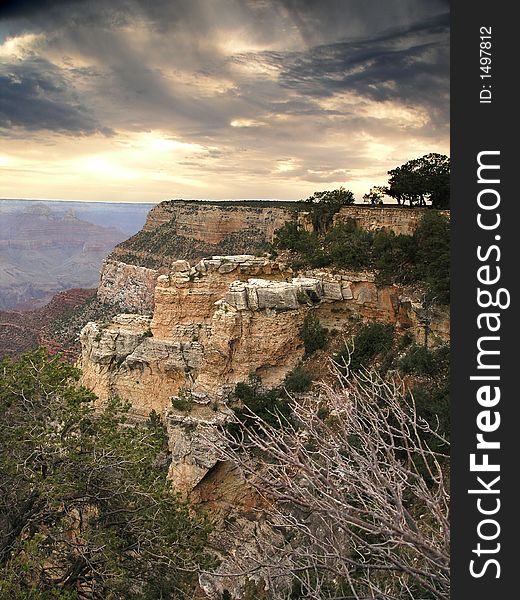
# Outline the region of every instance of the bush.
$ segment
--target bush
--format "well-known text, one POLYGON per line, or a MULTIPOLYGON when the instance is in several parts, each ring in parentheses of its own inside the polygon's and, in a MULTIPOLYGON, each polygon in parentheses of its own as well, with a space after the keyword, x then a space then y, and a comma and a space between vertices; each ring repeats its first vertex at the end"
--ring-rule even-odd
POLYGON ((171 400, 171 404, 174 409, 183 412, 190 412, 193 407, 193 399, 191 395, 188 391, 184 390, 180 390, 177 396, 173 397, 171 400))
POLYGON ((413 344, 410 348, 407 353, 398 363, 399 369, 405 374, 414 374, 428 376, 434 376, 445 370, 449 367, 449 348, 445 346, 435 350, 429 350, 426 346, 413 344))
POLYGON ((299 335, 300 339, 303 341, 305 349, 305 354, 308 356, 312 354, 317 350, 325 348, 327 344, 327 329, 322 326, 318 318, 311 313, 308 313, 305 319, 299 335))
MULTIPOLYGON (((435 428, 443 436, 449 440, 450 432, 450 401, 449 397, 450 381, 450 348, 448 344, 432 350, 415 344, 410 347, 408 352, 398 363, 398 367, 402 373, 415 375, 427 379, 415 384, 411 390, 416 406, 417 413, 435 428)), ((440 448, 438 439, 433 435, 428 435, 427 440, 431 448, 436 450, 440 448)))
POLYGON ((450 258, 450 240, 448 219, 437 211, 428 209, 424 214, 414 235, 399 235, 384 230, 370 231, 359 229, 353 218, 337 224, 325 234, 319 236, 313 232, 307 232, 295 222, 287 223, 276 232, 275 245, 279 248, 290 250, 298 256, 292 264, 293 268, 314 267, 319 268, 331 265, 349 269, 373 269, 377 271, 376 280, 377 285, 390 285, 394 283, 409 284, 423 284, 426 289, 426 302, 434 301, 443 304, 449 303, 450 282, 449 278, 450 258))
MULTIPOLYGON (((415 385, 411 390, 415 403, 418 416, 423 418, 444 437, 448 440, 450 439, 450 402, 449 389, 450 391, 449 377, 445 376, 434 382, 422 383, 415 385)), ((438 439, 432 435, 427 438, 430 447, 434 450, 438 450, 440 447, 438 439)))
POLYGON ((285 377, 284 386, 288 392, 297 393, 302 393, 308 391, 312 384, 313 379, 311 374, 300 363, 285 377))
MULTIPOLYGON (((389 354, 392 348, 394 339, 394 325, 375 322, 363 326, 358 333, 354 336, 353 345, 354 349, 350 355, 350 363, 349 367, 352 371, 356 371, 363 367, 369 367, 376 357, 388 363, 389 354)), ((349 356, 349 350, 345 348, 335 355, 335 360, 341 365, 343 361, 347 361, 349 356)))
POLYGON ((127 404, 112 398, 103 407, 96 406, 94 395, 79 384, 80 371, 56 357, 49 358, 44 350, 24 355, 17 361, 3 360, 0 364, 0 487, 0 597, 72 600, 76 598, 153 598, 192 597, 196 584, 197 565, 209 564, 203 554, 210 525, 200 510, 176 497, 167 478, 168 455, 167 433, 157 414, 152 413, 146 422, 129 419, 127 404))
POLYGON ((440 303, 448 304, 450 299, 450 230, 448 218, 436 211, 426 211, 413 237, 416 245, 416 259, 413 274, 414 280, 424 282, 427 287, 427 300, 434 300, 440 303))
POLYGON ((399 341, 399 350, 403 351, 413 343, 414 339, 413 335, 410 331, 406 331, 402 336, 399 341))
POLYGON ((309 232, 304 229, 294 221, 290 221, 285 223, 282 227, 275 232, 275 237, 274 242, 276 247, 289 250, 307 255, 315 253, 318 250, 319 242, 317 235, 313 232, 309 232))
POLYGON ((374 266, 377 271, 377 283, 380 285, 389 285, 398 280, 402 283, 411 283, 411 268, 414 264, 416 251, 416 245, 413 236, 405 235, 397 235, 393 232, 389 232, 384 230, 377 230, 374 235, 372 251, 374 258, 374 266))
POLYGON ((254 375, 249 377, 248 382, 240 382, 236 384, 234 392, 234 397, 242 403, 242 407, 235 409, 235 414, 241 423, 232 423, 227 426, 227 430, 235 437, 242 428, 242 424, 249 427, 254 427, 256 422, 252 417, 252 413, 259 416, 273 427, 278 427, 280 424, 279 417, 282 421, 290 419, 291 412, 289 405, 289 399, 284 389, 280 388, 274 388, 269 390, 263 389, 261 380, 258 376, 254 375))
POLYGON ((365 269, 371 266, 372 260, 372 255, 373 233, 357 228, 354 220, 354 224, 347 222, 345 223, 338 223, 325 237, 324 242, 325 252, 330 258, 331 263, 344 268, 357 269, 365 269))

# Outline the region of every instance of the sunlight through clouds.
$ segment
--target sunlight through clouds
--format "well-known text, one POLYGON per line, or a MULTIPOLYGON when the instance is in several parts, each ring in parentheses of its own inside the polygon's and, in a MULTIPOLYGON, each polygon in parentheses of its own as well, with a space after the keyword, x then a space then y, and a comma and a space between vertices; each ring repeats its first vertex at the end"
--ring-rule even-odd
POLYGON ((142 0, 103 2, 99 0, 49 0, 44 4, 27 0, 0 21, 0 31, 5 31, 0 50, 0 196, 158 201, 172 197, 239 198, 304 198, 320 188, 344 186, 360 197, 372 186, 386 181, 386 171, 424 152, 449 152, 449 24, 445 1, 415 0, 410 11, 410 0, 387 0, 383 16, 374 0, 351 3, 334 0, 294 5, 273 0, 237 3, 231 0, 142 0))

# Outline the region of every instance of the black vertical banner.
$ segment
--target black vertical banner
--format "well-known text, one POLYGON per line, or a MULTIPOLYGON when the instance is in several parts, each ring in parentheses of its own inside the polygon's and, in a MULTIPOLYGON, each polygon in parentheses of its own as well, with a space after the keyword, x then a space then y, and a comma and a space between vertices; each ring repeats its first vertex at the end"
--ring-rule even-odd
POLYGON ((518 299, 512 288, 520 259, 520 224, 516 207, 519 200, 518 184, 513 191, 513 182, 520 180, 519 153, 512 143, 518 139, 518 110, 516 95, 519 28, 513 13, 514 3, 455 0, 452 4, 451 88, 452 226, 452 585, 452 600, 485 600, 517 597, 517 582, 520 575, 519 550, 520 490, 520 435, 518 378, 520 374, 518 299))

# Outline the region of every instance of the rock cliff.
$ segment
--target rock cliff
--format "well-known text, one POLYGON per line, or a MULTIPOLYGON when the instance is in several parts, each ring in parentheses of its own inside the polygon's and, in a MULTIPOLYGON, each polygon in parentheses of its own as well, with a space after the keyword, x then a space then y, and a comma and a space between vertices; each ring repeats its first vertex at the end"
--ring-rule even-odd
MULTIPOLYGON (((199 429, 206 431, 230 414, 225 399, 235 384, 256 373, 268 387, 278 386, 303 357, 304 349, 299 335, 306 315, 310 310, 329 328, 346 332, 351 317, 394 323, 398 329, 411 331, 418 340, 423 334, 425 317, 423 307, 408 289, 394 287, 377 288, 372 273, 335 272, 314 270, 297 277, 282 263, 250 255, 208 257, 191 266, 186 260, 175 261, 169 274, 158 275, 154 289, 153 315, 121 314, 107 323, 88 323, 81 333, 83 383, 92 389, 102 402, 113 396, 119 396, 131 402, 135 414, 145 416, 152 410, 167 416, 172 436, 174 462, 170 474, 177 488, 189 492, 215 464, 210 452, 198 447, 199 429)), ((432 338, 445 339, 449 336, 446 311, 439 308, 429 311, 428 322, 432 338)))
MULTIPOLYGON (((208 203, 166 202, 152 210, 143 232, 120 246, 104 263, 98 295, 106 304, 118 304, 126 312, 104 322, 89 322, 81 332, 82 355, 79 363, 83 373, 82 382, 96 393, 101 403, 116 395, 130 402, 137 418, 155 410, 167 425, 172 462, 168 473, 174 489, 209 509, 216 527, 214 546, 225 570, 227 557, 255 539, 274 535, 274 531, 264 531, 253 510, 260 501, 231 466, 219 461, 215 445, 216 429, 231 417, 230 392, 253 373, 269 388, 279 386, 304 357, 304 346, 300 334, 306 316, 311 313, 340 340, 348 339, 360 323, 378 321, 394 324, 398 332, 408 331, 420 343, 427 327, 432 342, 449 340, 449 315, 447 307, 424 306, 417 290, 400 286, 377 286, 374 272, 354 272, 334 268, 312 269, 296 274, 281 257, 271 258, 250 253, 272 239, 275 230, 291 217, 308 224, 308 212, 293 212, 287 207, 226 206, 208 203), (234 253, 220 252, 231 247, 234 253)), ((421 210, 348 207, 336 215, 335 219, 356 218, 365 229, 385 227, 399 233, 411 233, 418 224, 421 210)), ((211 597, 221 597, 222 581, 205 575, 200 586, 211 597)), ((243 578, 226 585, 236 598, 242 597, 243 578)))
MULTIPOLYGON (((103 302, 116 304, 136 313, 149 313, 153 310, 155 281, 160 274, 167 274, 176 260, 185 259, 193 263, 207 256, 248 253, 253 254, 261 253, 273 239, 275 231, 288 220, 295 219, 307 228, 311 228, 308 207, 305 203, 271 202, 220 202, 175 200, 160 203, 151 210, 142 231, 117 246, 110 256, 103 263, 98 294, 103 302)), ((374 207, 353 205, 345 207, 335 215, 335 222, 354 218, 362 229, 387 229, 399 233, 409 234, 414 231, 425 209, 400 207, 374 207)))

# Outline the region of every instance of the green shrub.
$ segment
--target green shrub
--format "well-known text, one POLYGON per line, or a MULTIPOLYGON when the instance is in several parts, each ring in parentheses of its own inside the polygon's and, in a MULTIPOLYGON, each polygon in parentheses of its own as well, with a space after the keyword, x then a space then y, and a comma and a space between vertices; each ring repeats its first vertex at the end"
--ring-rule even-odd
POLYGON ((413 278, 411 268, 414 264, 416 253, 416 245, 413 236, 405 235, 397 235, 392 231, 379 230, 374 233, 372 251, 374 258, 374 266, 377 271, 377 283, 380 285, 388 285, 398 280, 402 283, 411 283, 413 278))
POLYGON ((428 292, 427 299, 446 304, 450 301, 450 230, 448 218, 436 211, 426 211, 414 235, 414 240, 416 244, 416 263, 414 271, 414 280, 425 282, 428 292))
POLYGON ((303 290, 298 290, 297 293, 297 300, 299 304, 307 304, 311 303, 309 295, 303 290))
POLYGON ((193 399, 189 391, 184 390, 180 390, 177 396, 173 397, 171 400, 171 404, 174 409, 183 412, 190 412, 193 407, 193 399))
POLYGON ((284 382, 284 386, 287 391, 293 393, 302 393, 308 391, 312 384, 313 379, 311 373, 304 368, 300 363, 287 375, 284 382))
POLYGON ((403 350, 410 346, 413 343, 414 339, 413 335, 410 331, 406 331, 402 336, 399 341, 399 345, 398 346, 400 350, 403 350))
POLYGON ((282 227, 275 232, 275 238, 274 242, 277 248, 286 249, 301 253, 305 255, 313 252, 318 249, 319 243, 318 236, 313 232, 309 232, 294 221, 290 221, 285 223, 282 227))
POLYGON ((341 187, 337 190, 316 192, 304 202, 309 204, 309 208, 311 215, 311 220, 315 231, 322 233, 329 229, 333 221, 334 215, 344 206, 353 204, 355 200, 353 193, 341 187))
POLYGON ((447 370, 449 366, 449 349, 446 345, 435 350, 431 350, 422 345, 413 344, 409 349, 405 356, 399 360, 398 365, 401 372, 405 374, 414 374, 428 376, 434 376, 444 370, 447 370))
POLYGON ((236 384, 232 398, 241 402, 242 406, 235 409, 235 414, 241 423, 230 423, 227 428, 232 435, 237 436, 242 428, 242 424, 248 427, 255 428, 257 421, 252 417, 251 413, 255 414, 271 425, 277 427, 280 425, 280 420, 289 422, 291 418, 291 412, 289 404, 289 399, 286 392, 283 388, 264 389, 260 378, 256 375, 250 375, 248 382, 240 382, 236 384))
POLYGON ((346 223, 339 223, 325 236, 324 243, 325 252, 330 258, 332 264, 345 268, 354 269, 364 269, 370 267, 371 263, 371 251, 373 240, 373 233, 357 228, 348 222, 346 223))
MULTIPOLYGON (((434 382, 422 383, 415 385, 411 390, 416 406, 418 416, 423 418, 435 429, 449 441, 450 435, 450 399, 449 392, 450 390, 449 377, 445 375, 434 382)), ((428 435, 428 442, 432 449, 440 449, 445 450, 444 444, 441 446, 438 439, 432 435, 428 435)))
MULTIPOLYGON (((354 371, 358 370, 363 367, 369 367, 372 362, 377 358, 389 364, 389 354, 392 348, 394 339, 394 326, 390 324, 386 324, 377 322, 373 322, 362 327, 354 337, 353 344, 354 348, 350 358, 350 369, 354 371)), ((345 348, 335 355, 335 360, 341 365, 343 361, 348 359, 348 350, 345 348)))
POLYGON ((318 318, 309 312, 306 316, 301 330, 299 336, 304 343, 305 353, 308 356, 312 354, 317 350, 325 348, 327 344, 327 329, 322 326, 318 318))
POLYGON ((0 565, 0 598, 72 600, 76 598, 191 598, 197 584, 197 568, 209 568, 210 562, 204 557, 210 523, 196 506, 191 506, 174 493, 168 480, 168 439, 166 430, 155 412, 146 421, 129 419, 129 406, 114 397, 99 407, 93 394, 78 383, 81 373, 71 365, 41 350, 23 356, 17 361, 0 361, 0 454, 1 512, 0 545, 4 552, 0 565), (95 594, 74 592, 95 589, 95 594), (78 568, 80 557, 86 558, 78 568), (79 540, 73 549, 71 542, 79 540))
POLYGON ((409 284, 423 284, 426 290, 426 300, 445 304, 449 303, 450 236, 448 219, 438 211, 429 210, 424 213, 414 235, 400 235, 384 230, 368 231, 358 228, 355 219, 348 219, 344 222, 338 223, 331 229, 318 228, 319 233, 306 231, 294 221, 288 222, 276 232, 274 244, 277 248, 289 250, 296 255, 291 266, 296 270, 307 267, 319 268, 331 265, 349 269, 374 269, 376 273, 376 284, 381 285, 390 285, 394 283, 409 284))

